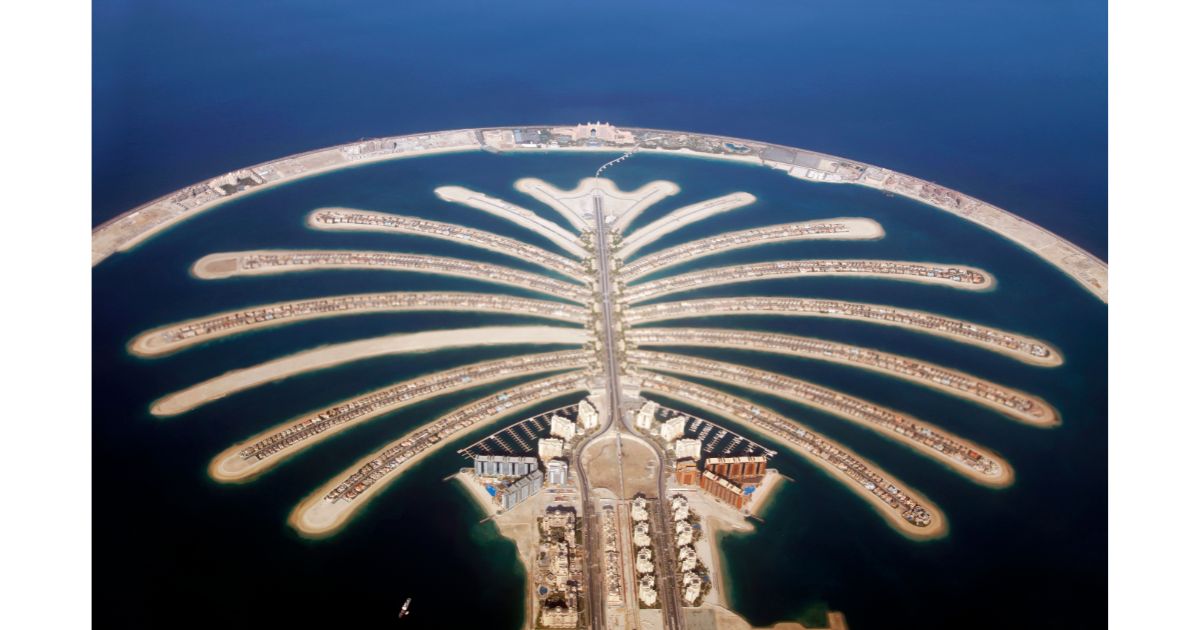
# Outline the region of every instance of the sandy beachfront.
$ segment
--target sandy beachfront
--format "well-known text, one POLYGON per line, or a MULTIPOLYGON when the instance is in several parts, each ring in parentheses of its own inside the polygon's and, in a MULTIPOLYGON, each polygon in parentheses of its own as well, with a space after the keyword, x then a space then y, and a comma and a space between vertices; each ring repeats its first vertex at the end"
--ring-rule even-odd
POLYGON ((882 305, 820 299, 750 296, 735 298, 720 298, 658 303, 629 309, 626 317, 630 324, 636 325, 696 317, 750 315, 829 318, 895 327, 908 331, 931 335, 995 352, 1028 364, 1043 367, 1056 367, 1064 364, 1061 352, 1042 340, 964 320, 960 320, 928 312, 882 305))
POLYGON ((307 224, 312 229, 324 231, 373 232, 411 235, 442 240, 483 249, 538 265, 583 284, 587 283, 587 271, 579 261, 557 254, 523 241, 460 225, 415 217, 341 207, 328 207, 315 210, 308 215, 307 224))
POLYGON ((722 254, 741 249, 788 242, 819 240, 874 240, 883 238, 885 232, 880 224, 871 219, 842 217, 820 220, 770 225, 743 230, 728 232, 652 252, 623 265, 619 271, 620 278, 627 283, 652 273, 701 258, 722 254), (818 231, 814 228, 831 225, 840 226, 844 231, 818 231))
MULTIPOLYGON (((948 531, 945 517, 940 508, 874 463, 841 444, 822 435, 795 421, 790 422, 843 452, 850 454, 873 472, 913 499, 927 510, 931 517, 930 525, 919 527, 903 518, 901 511, 891 508, 865 487, 848 476, 835 464, 801 447, 795 442, 773 435, 771 440, 782 445, 803 459, 815 465, 833 480, 854 492, 873 508, 896 530, 907 537, 917 540, 935 539, 944 536, 948 531)), ((646 388, 654 393, 704 410, 752 432, 761 433, 762 428, 722 409, 693 398, 682 398, 665 391, 652 388, 646 388)), ((762 413, 779 414, 763 408, 762 413)), ((761 504, 763 510, 769 503, 769 499, 761 504)))
POLYGON ((715 215, 734 210, 754 203, 757 199, 754 195, 747 192, 737 192, 696 203, 677 209, 641 228, 622 239, 615 252, 616 256, 627 259, 640 249, 666 235, 715 215))
POLYGON ((1021 423, 1043 428, 1059 427, 1061 420, 1056 410, 1043 399, 1016 389, 994 383, 960 371, 912 358, 826 340, 765 332, 728 329, 667 328, 662 329, 634 328, 628 338, 639 346, 677 346, 725 348, 795 356, 869 370, 907 381, 987 407, 1021 423), (1027 401, 1031 406, 1027 409, 1006 405, 1002 398, 1027 401))
POLYGON ((354 166, 434 154, 480 150, 486 148, 503 152, 578 152, 619 153, 632 150, 675 156, 736 162, 779 169, 800 180, 837 184, 854 184, 904 196, 974 223, 1020 245, 1062 271, 1101 300, 1108 302, 1108 264, 1054 233, 1005 210, 953 190, 891 170, 817 152, 742 139, 674 131, 628 128, 627 133, 698 140, 717 145, 746 147, 743 153, 697 151, 686 146, 672 147, 628 145, 600 146, 519 145, 512 143, 494 147, 482 140, 488 130, 469 129, 400 136, 386 139, 397 146, 384 152, 372 146, 380 140, 356 142, 289 156, 237 171, 253 171, 270 179, 261 185, 227 194, 217 194, 209 188, 219 177, 194 184, 139 206, 92 229, 92 261, 93 267, 114 253, 128 249, 167 228, 219 205, 285 183, 354 166), (782 151, 815 163, 814 168, 767 158, 766 151, 782 151), (200 188, 205 196, 197 203, 189 197, 200 188))
POLYGON ((451 276, 526 289, 582 304, 590 303, 591 294, 586 287, 576 283, 509 267, 463 259, 428 255, 381 251, 337 250, 251 250, 235 252, 223 252, 206 255, 193 264, 191 271, 194 277, 206 280, 223 279, 241 276, 255 276, 327 270, 371 270, 451 276))
POLYGON ((535 178, 521 178, 513 185, 517 190, 531 196, 562 214, 580 231, 589 231, 595 227, 586 219, 594 213, 593 193, 603 197, 605 217, 616 217, 610 221, 613 229, 623 232, 628 225, 647 208, 680 191, 680 187, 673 182, 662 180, 652 181, 632 191, 622 191, 609 179, 592 177, 581 179, 577 187, 571 190, 562 190, 542 180, 535 178))
POLYGON ((911 416, 832 389, 821 387, 810 382, 740 365, 708 360, 695 360, 688 356, 640 351, 631 352, 631 360, 637 367, 651 371, 677 374, 719 381, 783 399, 836 416, 911 449, 944 465, 949 469, 981 485, 996 488, 1007 487, 1014 482, 1014 473, 1010 464, 997 454, 974 442, 911 416), (936 438, 938 446, 956 446, 962 451, 978 454, 981 463, 989 461, 995 465, 989 472, 982 471, 926 442, 936 438), (849 403, 858 413, 843 408, 849 403))
POLYGON ((521 376, 586 367, 589 357, 584 351, 563 351, 521 356, 521 363, 513 366, 514 359, 505 359, 476 363, 407 380, 320 408, 276 425, 235 444, 220 453, 210 462, 209 473, 213 479, 223 482, 242 482, 254 477, 297 454, 339 433, 362 423, 424 401, 451 393, 521 376), (270 444, 265 440, 284 438, 279 444, 283 448, 268 452, 264 458, 243 456, 243 451, 259 443, 270 444), (360 410, 366 408, 342 422, 327 422, 322 418, 336 414, 339 409, 360 410), (328 427, 315 433, 304 434, 313 423, 323 423, 328 427), (301 439, 288 437, 300 431, 301 439), (404 396, 396 397, 395 392, 402 392, 404 396))
MULTIPOLYGON (((439 419, 417 427, 378 451, 362 458, 318 488, 299 503, 290 514, 287 522, 299 533, 307 537, 318 538, 331 536, 341 530, 355 514, 380 495, 388 486, 431 454, 454 443, 457 436, 448 436, 411 457, 378 481, 365 489, 352 501, 340 500, 336 503, 327 501, 325 497, 348 477, 368 463, 380 457, 380 453, 394 447, 438 422, 439 419)), ((534 399, 522 404, 507 407, 489 415, 479 418, 466 431, 474 432, 494 424, 505 418, 545 402, 545 399, 534 399)), ((481 505, 490 516, 497 513, 495 505, 490 499, 481 499, 481 505)), ((482 496, 486 496, 479 484, 471 482, 467 488, 473 485, 482 496)), ((564 392, 555 392, 550 398, 562 396, 564 392)))
POLYGON ((459 347, 518 344, 558 344, 581 345, 588 339, 588 332, 582 329, 550 326, 498 326, 464 329, 453 329, 399 334, 325 346, 291 355, 251 367, 232 371, 163 397, 151 406, 151 414, 161 417, 181 414, 228 395, 311 371, 326 369, 354 361, 393 354, 420 353, 459 347))
POLYGON ((129 353, 142 357, 162 356, 213 340, 293 323, 325 318, 372 313, 399 312, 480 312, 514 314, 580 324, 586 323, 587 313, 582 307, 565 303, 496 294, 453 292, 387 292, 341 295, 249 306, 238 310, 221 312, 163 326, 144 332, 132 340, 128 346, 129 353))
POLYGON ((588 257, 588 251, 583 248, 578 234, 573 234, 558 224, 542 217, 534 212, 506 201, 458 186, 443 186, 435 189, 435 193, 441 199, 475 208, 511 222, 542 236, 578 258, 583 259, 588 257))

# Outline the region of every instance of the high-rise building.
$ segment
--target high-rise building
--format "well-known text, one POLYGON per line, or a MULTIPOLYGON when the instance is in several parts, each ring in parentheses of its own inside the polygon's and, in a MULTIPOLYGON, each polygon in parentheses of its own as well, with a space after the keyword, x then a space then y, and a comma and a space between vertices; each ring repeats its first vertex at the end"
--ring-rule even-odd
POLYGON ((509 510, 540 491, 543 486, 543 474, 539 469, 534 471, 497 492, 495 499, 501 506, 503 510, 509 510))
POLYGON ((704 461, 704 469, 738 484, 757 484, 765 477, 767 456, 750 456, 715 458, 710 458, 704 461))
POLYGON ((745 504, 746 498, 740 487, 729 480, 715 474, 706 468, 700 476, 700 488, 717 499, 732 506, 737 509, 741 509, 745 504))
POLYGON ((635 423, 636 428, 646 431, 652 431, 653 424, 659 405, 652 401, 647 401, 639 410, 636 416, 635 423))
POLYGON ((537 469, 538 463, 537 458, 527 457, 492 455, 480 455, 474 457, 474 468, 476 476, 485 477, 518 477, 523 476, 537 469))
POLYGON ((563 440, 556 438, 543 438, 538 440, 538 457, 543 460, 547 460, 562 456, 563 452, 564 444, 563 440))
POLYGON ((578 420, 583 431, 588 431, 598 426, 599 419, 597 410, 586 399, 581 401, 578 407, 578 420))
POLYGON ((569 442, 574 438, 576 431, 576 427, 575 423, 568 419, 556 414, 551 418, 551 426, 550 435, 562 438, 565 442, 569 442))
POLYGON ((682 437, 685 429, 686 419, 682 416, 677 415, 663 423, 660 428, 660 435, 664 441, 670 442, 682 437))
POLYGON ((568 481, 568 465, 564 460, 558 459, 553 459, 546 463, 547 472, 546 474, 547 482, 552 485, 566 485, 568 481))
POLYGON ((701 454, 701 443, 699 439, 682 438, 675 441, 673 447, 676 459, 690 458, 698 460, 701 454))
POLYGON ((696 485, 698 482, 698 468, 695 460, 691 459, 677 459, 675 473, 676 482, 681 485, 696 485))

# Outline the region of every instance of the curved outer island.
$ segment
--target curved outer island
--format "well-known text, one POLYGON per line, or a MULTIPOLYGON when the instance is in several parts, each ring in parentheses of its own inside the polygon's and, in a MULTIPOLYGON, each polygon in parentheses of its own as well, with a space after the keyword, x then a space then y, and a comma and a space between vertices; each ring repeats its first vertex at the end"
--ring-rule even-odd
MULTIPOLYGON (((770 167, 807 181, 837 184, 855 184, 910 198, 975 223, 1026 248, 1066 274, 1103 301, 1108 301, 1108 264, 1057 235, 1010 212, 948 188, 884 168, 802 149, 723 136, 636 128, 628 128, 605 134, 601 139, 578 137, 568 142, 517 143, 513 132, 566 135, 576 127, 533 126, 444 131, 366 140, 294 155, 224 174, 160 197, 95 227, 92 238, 93 266, 117 252, 126 250, 174 224, 226 202, 286 182, 361 164, 440 153, 483 150, 508 152, 585 151, 606 150, 615 152, 640 151, 728 160, 770 167)), ((578 256, 577 244, 566 249, 578 256)))

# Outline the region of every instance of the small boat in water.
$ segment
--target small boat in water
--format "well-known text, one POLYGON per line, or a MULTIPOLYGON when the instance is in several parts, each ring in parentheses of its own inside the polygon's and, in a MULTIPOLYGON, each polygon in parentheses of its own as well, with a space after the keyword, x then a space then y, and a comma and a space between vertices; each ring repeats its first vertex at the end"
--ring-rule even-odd
POLYGON ((412 600, 411 597, 406 599, 399 613, 398 618, 402 619, 409 614, 409 608, 412 600))

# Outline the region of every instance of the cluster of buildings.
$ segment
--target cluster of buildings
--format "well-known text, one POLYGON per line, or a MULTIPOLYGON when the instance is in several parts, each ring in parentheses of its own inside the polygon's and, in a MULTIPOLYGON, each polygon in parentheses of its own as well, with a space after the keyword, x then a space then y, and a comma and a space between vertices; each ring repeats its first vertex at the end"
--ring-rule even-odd
POLYGON ((539 601, 538 627, 562 629, 577 628, 579 621, 579 585, 583 583, 581 550, 577 545, 578 532, 575 508, 561 505, 552 505, 547 507, 538 524, 539 537, 537 574, 533 584, 539 601))
POLYGON ((531 383, 527 383, 460 408, 406 436, 399 441, 391 445, 344 480, 325 496, 325 501, 353 500, 370 487, 433 445, 477 423, 504 413, 515 405, 522 405, 580 388, 580 376, 567 373, 554 376, 531 383))
POLYGON ((272 322, 312 318, 340 313, 397 310, 481 310, 518 313, 581 323, 586 320, 587 312, 581 307, 563 303, 485 293, 440 293, 394 292, 389 293, 363 294, 305 300, 269 305, 241 311, 226 313, 209 318, 183 323, 155 333, 157 345, 166 346, 214 335, 224 335, 245 327, 272 322))
POLYGON ((649 254, 622 266, 620 274, 622 280, 629 281, 649 274, 659 269, 669 267, 689 259, 700 257, 717 251, 807 236, 847 233, 851 230, 845 223, 835 222, 820 222, 818 223, 790 223, 722 233, 649 254))
POLYGON ((581 263, 519 240, 500 236, 490 232, 432 220, 382 213, 341 209, 317 211, 310 216, 310 222, 317 226, 357 226, 387 230, 448 240, 455 240, 485 248, 504 252, 554 270, 571 277, 582 277, 587 273, 581 263))
POLYGON ((699 519, 690 508, 687 499, 681 495, 675 495, 671 500, 674 528, 674 535, 678 556, 678 571, 681 577, 680 581, 681 595, 685 604, 696 606, 711 587, 711 583, 707 569, 701 561, 695 548, 695 543, 699 540, 700 532, 699 519))
POLYGON ((686 381, 659 374, 641 374, 643 388, 694 401, 698 404, 721 411, 797 448, 802 455, 824 466, 836 475, 840 474, 847 483, 859 485, 891 509, 900 513, 905 520, 917 527, 927 527, 932 521, 931 513, 897 483, 885 477, 877 471, 836 444, 770 411, 719 391, 686 381))
POLYGON ((676 412, 669 412, 667 420, 659 421, 658 416, 663 410, 657 402, 646 401, 635 415, 635 427, 657 439, 661 440, 674 456, 676 484, 696 486, 720 501, 740 510, 750 502, 754 487, 765 478, 768 455, 764 454, 728 456, 712 456, 704 452, 704 439, 685 437, 687 417, 676 412))
POLYGON ((239 452, 243 459, 264 459, 295 444, 316 436, 335 426, 348 423, 377 413, 391 406, 460 389, 475 381, 487 382, 504 376, 576 368, 587 364, 592 355, 582 351, 562 351, 558 352, 518 356, 461 367, 410 380, 370 393, 310 415, 299 422, 259 440, 239 452))
POLYGON ((639 302, 678 292, 695 289, 710 285, 811 274, 848 274, 893 275, 937 279, 972 285, 981 285, 988 281, 987 277, 974 270, 930 264, 898 262, 878 260, 852 260, 831 259, 827 260, 798 260, 776 261, 706 269, 672 276, 635 285, 626 290, 626 298, 629 303, 639 302))
POLYGON ((540 491, 544 485, 558 487, 567 486, 570 480, 569 466, 566 456, 572 442, 581 434, 597 428, 600 416, 594 406, 585 399, 576 405, 561 408, 532 418, 528 418, 499 431, 464 449, 459 452, 472 459, 475 478, 488 487, 500 509, 509 510, 540 491), (574 410, 575 421, 567 416, 574 410), (539 433, 548 429, 548 433, 539 437, 539 433), (497 449, 508 454, 496 454, 497 449), (528 453, 519 455, 513 451, 528 453), (536 456, 531 455, 536 447, 536 456))
POLYGON ((605 601, 612 605, 621 605, 624 601, 623 574, 623 566, 615 508, 611 504, 604 506, 601 512, 601 536, 603 543, 603 548, 605 601))
POLYGON ((839 360, 920 380, 934 387, 952 388, 1000 405, 1036 420, 1048 418, 1050 411, 1042 404, 1023 394, 965 374, 896 355, 819 339, 756 331, 680 328, 664 328, 649 330, 631 330, 630 340, 641 345, 669 345, 676 343, 736 347, 752 344, 772 348, 779 352, 786 352, 829 360, 839 360))
POLYGON ((807 382, 748 367, 681 355, 635 351, 628 354, 637 365, 674 372, 694 374, 704 378, 776 392, 855 420, 875 425, 892 435, 905 438, 934 450, 941 456, 986 476, 998 476, 1004 471, 998 462, 951 437, 942 434, 906 416, 857 398, 838 393, 807 382))
POLYGON ((468 260, 415 254, 386 252, 336 251, 261 252, 244 254, 238 258, 239 269, 248 272, 315 266, 384 268, 467 277, 524 288, 584 303, 590 302, 590 295, 585 287, 539 274, 527 272, 502 266, 468 260))
POLYGON ((624 317, 630 325, 642 323, 737 312, 758 313, 810 314, 855 319, 919 329, 961 337, 977 343, 996 346, 1044 360, 1051 356, 1049 348, 1043 344, 966 321, 924 312, 860 303, 831 300, 777 297, 740 297, 731 299, 725 298, 690 300, 655 304, 629 309, 624 317))
POLYGON ((650 507, 646 497, 638 495, 632 502, 630 512, 632 524, 632 539, 636 552, 635 573, 638 583, 638 602, 645 607, 654 607, 658 605, 658 596, 654 570, 652 539, 650 533, 649 511, 650 507))

